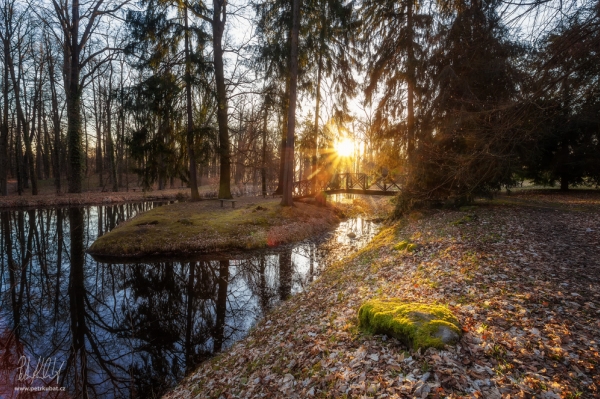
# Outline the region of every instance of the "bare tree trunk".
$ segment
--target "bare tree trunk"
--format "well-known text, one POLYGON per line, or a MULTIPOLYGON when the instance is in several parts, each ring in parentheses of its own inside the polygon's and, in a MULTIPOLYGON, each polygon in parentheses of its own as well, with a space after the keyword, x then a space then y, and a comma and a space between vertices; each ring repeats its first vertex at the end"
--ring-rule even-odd
MULTIPOLYGON (((42 95, 43 83, 44 63, 43 50, 40 45, 40 60, 39 71, 40 71, 38 84, 34 98, 38 101, 34 102, 34 107, 37 111, 36 150, 36 160, 35 165, 38 180, 43 180, 43 159, 42 142, 43 138, 42 129, 42 106, 43 102, 42 95)), ((35 117, 35 111, 34 113, 34 119, 35 117)))
POLYGON ((51 141, 49 133, 47 119, 47 115, 44 109, 43 110, 44 113, 43 118, 44 139, 43 148, 44 146, 43 154, 43 158, 44 178, 49 179, 51 175, 50 157, 51 151, 51 141))
MULTIPOLYGON (((313 179, 312 186, 313 192, 317 193, 316 192, 316 187, 317 181, 316 176, 317 172, 318 150, 319 127, 320 111, 321 90, 321 86, 323 63, 322 59, 323 57, 323 50, 324 49, 320 48, 318 64, 317 81, 315 109, 314 135, 311 161, 311 178, 313 179)), ((324 34, 322 32, 322 37, 324 34)))
POLYGON ((323 66, 323 57, 325 42, 325 38, 327 33, 326 30, 327 29, 324 10, 322 10, 322 15, 320 36, 319 45, 319 52, 317 76, 317 81, 315 107, 314 136, 312 146, 311 166, 312 188, 313 192, 316 193, 317 185, 316 187, 317 181, 316 176, 317 172, 318 152, 319 126, 320 117, 321 89, 323 66))
POLYGON ((22 122, 23 126, 23 134, 25 139, 26 153, 26 165, 23 166, 28 170, 31 179, 31 183, 32 195, 38 195, 37 178, 35 167, 34 157, 32 149, 32 137, 28 131, 28 124, 22 122))
POLYGON ((118 185, 123 187, 123 177, 124 161, 123 157, 126 150, 124 150, 125 140, 125 116, 123 103, 124 101, 124 79, 123 75, 124 71, 124 62, 121 58, 120 79, 119 86, 120 94, 119 119, 120 123, 118 131, 118 136, 120 131, 118 158, 118 185))
POLYGON ((99 104, 100 102, 99 90, 96 90, 96 85, 94 80, 92 80, 92 94, 93 104, 94 118, 96 133, 96 146, 95 150, 96 162, 96 172, 98 175, 98 187, 104 187, 103 176, 103 161, 102 144, 101 121, 102 116, 101 107, 99 104))
POLYGON ((413 32, 414 28, 413 23, 413 4, 410 2, 407 3, 407 28, 409 35, 407 42, 408 42, 407 79, 407 157, 409 168, 412 168, 414 161, 414 154, 416 138, 414 118, 414 94, 416 78, 415 73, 415 60, 413 44, 413 32))
POLYGON ((60 123, 58 103, 55 80, 54 60, 51 54, 49 53, 48 63, 49 69, 49 74, 51 93, 52 115, 54 138, 54 149, 52 158, 56 193, 60 195, 61 187, 61 183, 60 179, 61 175, 60 164, 61 140, 60 123))
POLYGON ((186 5, 184 8, 185 42, 185 49, 186 67, 185 71, 186 87, 186 101, 187 123, 187 135, 186 135, 188 151, 191 198, 192 201, 200 201, 200 196, 198 191, 197 170, 194 147, 194 131, 193 116, 192 99, 191 76, 191 61, 189 37, 188 16, 188 10, 186 5))
POLYGON ((106 100, 106 130, 107 148, 109 160, 110 174, 110 178, 112 185, 112 192, 118 192, 118 186, 116 170, 115 149, 114 142, 112 138, 112 103, 111 99, 112 81, 112 67, 109 80, 109 86, 107 91, 106 100))
POLYGON ((232 198, 230 184, 231 169, 230 148, 227 108, 227 96, 224 77, 224 70, 222 40, 226 21, 226 4, 225 0, 213 0, 213 17, 212 21, 213 37, 213 46, 215 75, 217 98, 217 112, 220 164, 220 176, 218 197, 225 199, 232 198))
POLYGON ((71 42, 65 46, 66 50, 65 58, 68 63, 68 81, 65 85, 67 88, 66 92, 67 96, 67 147, 69 163, 68 193, 82 193, 82 174, 83 164, 82 159, 83 155, 82 150, 82 128, 81 113, 80 62, 79 58, 80 48, 78 40, 79 38, 79 25, 80 21, 79 10, 79 0, 73 0, 71 10, 71 25, 68 38, 71 42))
POLYGON ((17 180, 17 189, 18 195, 23 195, 24 186, 23 182, 24 178, 23 173, 24 165, 23 167, 24 157, 22 152, 21 131, 21 120, 17 117, 16 131, 14 131, 15 141, 15 164, 17 180))
POLYGON ((298 66, 298 50, 301 0, 293 0, 293 10, 292 15, 293 21, 291 35, 290 73, 290 92, 288 108, 288 113, 285 161, 283 195, 281 205, 286 206, 293 206, 293 200, 292 196, 294 173, 294 151, 295 117, 297 94, 298 66))
POLYGON ((284 179, 286 156, 287 128, 288 115, 289 105, 289 95, 290 81, 289 76, 286 79, 286 83, 285 92, 283 97, 282 112, 280 115, 283 120, 282 123, 277 124, 282 127, 280 149, 279 178, 278 182, 278 186, 273 194, 278 195, 282 195, 284 187, 284 179))
MULTIPOLYGON (((8 67, 5 62, 4 66, 3 85, 3 101, 2 120, 0 126, 0 196, 8 196, 8 171, 9 170, 8 141, 9 132, 8 125, 8 103, 9 101, 8 94, 9 74, 8 67)), ((9 50, 8 43, 4 41, 4 54, 6 60, 6 55, 9 50)))
POLYGON ((266 162, 267 140, 267 132, 268 112, 268 108, 265 104, 263 119, 262 144, 262 150, 261 181, 262 195, 265 196, 267 195, 266 174, 266 162))

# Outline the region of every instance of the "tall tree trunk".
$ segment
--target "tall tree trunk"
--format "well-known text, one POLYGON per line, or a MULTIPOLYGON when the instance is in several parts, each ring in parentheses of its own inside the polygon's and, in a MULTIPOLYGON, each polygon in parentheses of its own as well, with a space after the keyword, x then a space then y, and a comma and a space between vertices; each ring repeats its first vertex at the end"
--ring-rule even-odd
POLYGON ((185 49, 186 67, 185 71, 186 89, 186 101, 187 123, 187 142, 189 162, 191 201, 200 201, 200 196, 198 191, 197 170, 194 147, 194 132, 193 115, 192 98, 191 75, 191 61, 189 37, 188 16, 188 11, 187 6, 184 7, 185 39, 185 49))
POLYGON ((37 180, 43 180, 43 159, 42 142, 43 138, 42 123, 42 108, 43 102, 42 95, 43 83, 44 63, 43 54, 41 54, 40 59, 40 73, 38 85, 36 94, 37 102, 35 106, 37 105, 37 132, 36 139, 37 137, 36 146, 36 164, 37 180))
POLYGON ((311 164, 312 189, 314 194, 316 194, 317 185, 317 181, 316 177, 317 173, 318 151, 319 128, 321 95, 321 89, 323 70, 323 57, 325 50, 325 40, 327 36, 328 22, 326 16, 327 8, 325 7, 321 11, 321 21, 319 47, 319 55, 317 67, 317 81, 315 106, 314 136, 312 145, 311 164))
POLYGON ((220 164, 220 177, 218 198, 227 199, 232 198, 230 186, 231 165, 227 109, 227 96, 224 77, 224 69, 222 41, 226 19, 226 4, 225 0, 213 0, 213 18, 212 22, 213 36, 213 45, 214 61, 217 101, 217 112, 220 164))
POLYGON ((56 193, 60 195, 61 187, 61 183, 60 178, 61 174, 60 167, 61 140, 60 123, 58 103, 55 80, 54 60, 51 54, 49 54, 48 62, 51 93, 52 118, 54 137, 54 149, 52 159, 56 193))
POLYGON ((109 160, 110 172, 110 178, 112 185, 112 192, 118 192, 118 185, 116 171, 115 149, 114 142, 112 138, 112 111, 111 104, 112 106, 111 95, 110 91, 112 87, 112 69, 111 72, 111 77, 109 81, 109 87, 108 92, 106 98, 106 124, 105 126, 106 130, 107 148, 109 160))
POLYGON ((414 118, 414 93, 416 80, 415 71, 415 66, 416 62, 414 54, 413 39, 414 24, 413 21, 413 3, 409 2, 407 4, 407 29, 408 33, 407 66, 407 135, 407 158, 410 171, 414 163, 414 155, 416 136, 414 118))
POLYGON ((45 109, 43 109, 44 114, 43 115, 43 132, 44 136, 43 143, 43 160, 44 178, 49 179, 51 175, 50 157, 51 151, 51 142, 48 127, 47 118, 47 114, 45 113, 45 109))
POLYGON ((265 196, 267 195, 266 174, 266 163, 267 141, 267 132, 268 112, 268 108, 265 104, 263 119, 262 141, 262 145, 261 175, 261 181, 262 195, 265 196))
POLYGON ((22 150, 21 125, 21 121, 18 117, 17 120, 16 131, 14 132, 15 140, 15 164, 17 180, 17 189, 18 195, 22 195, 24 188, 24 172, 23 174, 24 165, 23 167, 24 158, 22 150))
POLYGON ((117 130, 118 144, 118 167, 118 184, 121 188, 125 185, 123 183, 124 155, 125 129, 125 122, 124 105, 123 107, 124 99, 124 62, 125 61, 121 60, 120 76, 119 87, 120 92, 119 101, 119 116, 118 120, 119 122, 117 130))
POLYGON ((69 170, 68 189, 69 193, 82 193, 82 188, 83 155, 82 150, 82 125, 80 109, 81 98, 80 77, 80 64, 79 59, 80 49, 78 41, 79 37, 79 24, 80 20, 79 11, 79 0, 73 0, 71 10, 71 17, 72 23, 69 38, 71 42, 65 46, 67 50, 65 54, 69 64, 68 67, 67 102, 67 147, 69 163, 69 170))
POLYGON ((96 90, 96 85, 93 79, 92 82, 92 91, 93 107, 95 123, 96 135, 96 146, 95 150, 96 164, 96 172, 98 175, 98 187, 104 187, 103 176, 103 161, 102 140, 101 121, 102 117, 101 106, 102 105, 98 104, 102 101, 98 92, 101 90, 96 90))
POLYGON ((291 39, 290 68, 290 92, 288 108, 288 113, 285 160, 283 194, 281 205, 286 206, 293 206, 293 200, 292 196, 294 172, 294 152, 295 118, 297 91, 298 69, 298 50, 301 0, 293 0, 292 24, 291 39))
POLYGON ((286 154, 287 132, 287 126, 289 106, 289 97, 290 79, 288 74, 286 81, 285 93, 284 93, 282 105, 282 112, 280 115, 283 121, 279 121, 278 125, 282 127, 280 149, 279 178, 278 182, 278 186, 275 191, 273 195, 282 195, 284 188, 284 178, 285 170, 286 154))
POLYGON ((23 133, 25 141, 26 151, 26 165, 23 166, 28 170, 31 179, 31 183, 32 195, 38 195, 37 178, 35 167, 34 157, 32 149, 32 137, 28 131, 28 124, 22 122, 24 128, 23 133))
MULTIPOLYGON (((9 74, 8 67, 5 62, 4 66, 3 85, 3 102, 2 119, 0 123, 0 196, 8 196, 8 172, 9 168, 8 143, 9 130, 8 125, 8 107, 9 101, 8 94, 9 74)), ((5 60, 7 54, 9 51, 9 47, 5 41, 4 46, 4 52, 5 60)))
MULTIPOLYGON (((319 53, 317 77, 316 99, 315 104, 314 136, 312 146, 311 166, 312 190, 316 195, 317 181, 316 177, 317 171, 318 149, 319 124, 321 93, 321 86, 323 63, 323 48, 321 47, 319 53)), ((322 32, 321 37, 324 41, 324 27, 322 27, 322 32)), ((321 46, 324 45, 321 41, 321 46)))

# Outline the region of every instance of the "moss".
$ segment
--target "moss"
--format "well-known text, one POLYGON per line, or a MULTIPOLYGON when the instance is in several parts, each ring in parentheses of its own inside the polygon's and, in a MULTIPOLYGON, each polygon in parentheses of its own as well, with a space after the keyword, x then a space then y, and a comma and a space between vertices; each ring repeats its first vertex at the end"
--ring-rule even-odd
POLYGON ((400 243, 396 244, 393 248, 399 251, 405 250, 407 252, 412 252, 418 249, 419 245, 414 243, 410 243, 407 241, 401 241, 400 243))
POLYGON ((401 241, 401 242, 395 245, 394 248, 395 249, 400 251, 401 250, 405 250, 409 244, 407 241, 401 241))
POLYGON ((414 349, 432 347, 442 349, 446 344, 455 343, 460 337, 461 331, 459 322, 446 306, 438 305, 433 305, 405 302, 394 299, 373 299, 363 304, 359 310, 359 328, 366 332, 374 334, 383 334, 394 337, 414 349))

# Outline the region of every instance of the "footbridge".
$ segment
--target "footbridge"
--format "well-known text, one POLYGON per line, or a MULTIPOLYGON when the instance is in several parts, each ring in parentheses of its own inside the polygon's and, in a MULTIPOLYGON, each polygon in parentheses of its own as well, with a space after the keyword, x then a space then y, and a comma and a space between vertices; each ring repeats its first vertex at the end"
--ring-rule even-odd
POLYGON ((375 195, 392 196, 398 194, 401 190, 399 183, 395 181, 389 176, 372 176, 362 173, 340 173, 335 175, 326 183, 320 182, 313 179, 301 180, 293 183, 293 194, 294 198, 301 198, 312 197, 321 192, 328 194, 334 194, 347 193, 352 194, 375 195))

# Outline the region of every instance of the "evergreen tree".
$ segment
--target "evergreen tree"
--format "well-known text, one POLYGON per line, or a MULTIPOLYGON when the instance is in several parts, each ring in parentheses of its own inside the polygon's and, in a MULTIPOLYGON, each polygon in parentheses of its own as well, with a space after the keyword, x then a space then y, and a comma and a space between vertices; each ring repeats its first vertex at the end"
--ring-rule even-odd
MULTIPOLYGON (((207 37, 202 29, 189 23, 187 3, 176 1, 150 0, 145 3, 147 9, 143 12, 130 12, 128 16, 128 22, 133 34, 132 41, 128 48, 128 53, 138 55, 142 61, 136 62, 140 70, 149 69, 155 71, 165 68, 171 68, 177 65, 184 65, 184 78, 182 83, 185 88, 186 139, 189 180, 192 202, 200 199, 197 180, 197 156, 195 152, 197 135, 198 131, 194 126, 194 106, 192 102, 192 85, 196 83, 194 74, 201 76, 208 67, 202 53, 207 37), (198 40, 195 52, 191 41, 194 37, 198 40), (180 50, 181 41, 183 41, 183 57, 180 50), (174 16, 173 11, 178 11, 174 16)), ((199 137, 201 141, 207 138, 199 137)))
POLYGON ((567 191, 570 186, 600 184, 600 146, 599 142, 600 120, 600 84, 598 80, 600 73, 600 8, 583 8, 556 31, 546 37, 544 46, 539 49, 533 69, 537 78, 531 90, 534 94, 537 106, 532 113, 531 119, 535 121, 531 128, 536 132, 536 139, 528 150, 523 152, 524 164, 523 177, 532 179, 536 183, 553 186, 559 182, 561 190, 567 191))
MULTIPOLYGON (((414 152, 419 140, 417 117, 421 114, 425 114, 427 110, 423 98, 426 94, 424 80, 432 76, 425 76, 431 42, 432 16, 421 11, 421 6, 413 1, 390 1, 364 0, 361 10, 362 20, 361 37, 362 49, 367 59, 365 95, 368 102, 377 101, 374 123, 380 134, 380 138, 392 142, 390 159, 398 158, 399 152, 403 153, 407 165, 413 161, 414 152)), ((392 168, 397 165, 385 165, 392 168)))
POLYGON ((176 140, 179 138, 181 145, 183 140, 176 134, 178 129, 176 123, 182 116, 182 108, 177 106, 178 98, 181 94, 182 90, 176 76, 170 71, 165 71, 146 79, 129 90, 126 107, 131 111, 138 127, 133 131, 129 143, 132 159, 136 161, 138 165, 133 169, 141 176, 143 185, 147 190, 158 180, 160 190, 164 188, 168 175, 169 168, 179 164, 178 159, 176 140))

